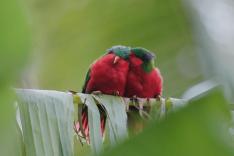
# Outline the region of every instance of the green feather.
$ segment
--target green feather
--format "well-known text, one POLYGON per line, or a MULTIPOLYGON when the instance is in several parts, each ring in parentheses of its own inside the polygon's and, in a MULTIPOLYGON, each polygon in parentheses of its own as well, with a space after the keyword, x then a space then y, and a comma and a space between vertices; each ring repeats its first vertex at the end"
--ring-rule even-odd
POLYGON ((148 73, 152 71, 155 67, 154 61, 154 57, 155 57, 153 53, 152 54, 149 50, 139 47, 135 48, 132 48, 131 50, 136 56, 136 57, 140 58, 143 62, 142 67, 144 71, 148 73))
POLYGON ((86 74, 85 81, 85 82, 82 88, 82 93, 85 93, 88 82, 90 80, 90 76, 91 68, 89 68, 86 74))
POLYGON ((131 48, 130 47, 122 46, 118 45, 120 46, 114 46, 106 51, 109 52, 107 53, 113 52, 115 55, 120 57, 124 59, 128 59, 131 52, 131 48))
POLYGON ((148 73, 152 71, 155 67, 154 60, 152 60, 148 62, 144 62, 142 65, 143 70, 148 73))
POLYGON ((149 51, 145 49, 140 47, 136 47, 138 48, 133 48, 131 49, 134 54, 139 58, 143 60, 143 57, 145 54, 146 53, 149 51))

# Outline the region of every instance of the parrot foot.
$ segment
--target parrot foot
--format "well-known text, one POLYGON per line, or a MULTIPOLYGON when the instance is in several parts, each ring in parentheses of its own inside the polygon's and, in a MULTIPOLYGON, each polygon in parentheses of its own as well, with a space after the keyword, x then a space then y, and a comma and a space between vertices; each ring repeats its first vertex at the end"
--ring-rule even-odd
POLYGON ((155 97, 154 97, 157 101, 161 101, 162 97, 161 95, 155 95, 155 97))
POLYGON ((146 100, 149 104, 150 101, 150 98, 146 98, 146 100))
POLYGON ((132 101, 138 103, 138 101, 139 101, 137 96, 135 94, 131 99, 132 101))
POLYGON ((120 92, 118 91, 114 91, 113 94, 115 96, 120 96, 120 92))
POLYGON ((91 94, 97 95, 101 95, 103 93, 100 91, 92 91, 91 94))

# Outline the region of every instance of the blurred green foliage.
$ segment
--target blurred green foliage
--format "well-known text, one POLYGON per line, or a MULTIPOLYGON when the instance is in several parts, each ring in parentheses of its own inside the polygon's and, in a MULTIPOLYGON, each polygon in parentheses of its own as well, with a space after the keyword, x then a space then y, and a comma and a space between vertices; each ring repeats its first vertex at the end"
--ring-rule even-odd
MULTIPOLYGON (((21 70, 27 59, 30 40, 29 30, 32 29, 33 33, 33 45, 31 62, 27 67, 23 80, 26 81, 26 85, 19 82, 17 86, 58 90, 80 90, 83 83, 84 76, 89 65, 97 58, 104 53, 106 49, 114 45, 141 46, 146 48, 155 52, 157 57, 156 64, 161 70, 164 80, 164 96, 179 96, 189 87, 202 79, 197 58, 192 45, 192 37, 183 7, 179 0, 150 0, 146 1, 136 0, 102 0, 98 1, 90 0, 23 0, 22 4, 15 0, 11 1, 0 1, 0 17, 1 21, 0 28, 0 101, 1 105, 0 114, 0 128, 1 134, 0 147, 1 155, 13 155, 17 153, 16 146, 18 142, 13 143, 15 135, 13 123, 14 121, 13 96, 11 91, 9 91, 9 85, 14 86, 16 80, 20 79, 21 70), (29 28, 25 19, 24 12, 30 20, 31 27, 29 28)), ((191 155, 233 155, 228 140, 227 126, 230 118, 226 106, 226 102, 219 93, 215 92, 199 100, 191 102, 191 105, 182 110, 171 115, 164 122, 152 125, 141 134, 128 141, 122 145, 103 155, 117 155, 125 153, 129 155, 191 155)), ((79 154, 83 155, 89 152, 88 147, 82 148, 78 146, 79 154)))
POLYGON ((0 28, 0 85, 0 103, 1 107, 0 112, 0 155, 16 155, 17 151, 17 146, 19 145, 16 138, 15 113, 13 105, 14 103, 13 99, 12 90, 8 87, 13 84, 18 78, 23 65, 27 57, 29 50, 30 39, 29 28, 25 19, 25 16, 20 5, 17 0, 10 1, 0 1, 0 17, 1 21, 0 28))
POLYGON ((192 84, 196 83, 201 79, 199 66, 197 62, 196 55, 192 49, 191 42, 192 40, 189 28, 189 24, 187 20, 180 1, 178 0, 150 0, 146 1, 136 0, 114 0, 110 1, 104 0, 97 1, 91 0, 88 1, 84 0, 51 0, 47 1, 41 0, 25 0, 25 5, 27 6, 29 15, 30 15, 34 32, 34 54, 33 69, 30 69, 31 77, 35 77, 37 83, 25 87, 62 90, 72 89, 80 91, 82 86, 85 74, 90 64, 96 59, 104 53, 106 49, 114 45, 141 46, 153 51, 157 54, 156 64, 161 70, 164 80, 164 95, 169 96, 179 96, 192 84))
POLYGON ((230 123, 230 113, 228 109, 226 101, 220 93, 219 91, 214 91, 208 95, 198 100, 193 101, 184 109, 169 115, 167 119, 160 123, 155 123, 149 126, 144 132, 137 136, 127 141, 123 144, 116 148, 110 151, 105 153, 106 156, 110 155, 114 156, 123 154, 130 156, 140 156, 144 155, 151 156, 155 155, 166 156, 219 156, 223 155, 225 156, 229 156, 233 155, 233 144, 230 139, 230 135, 228 132, 228 127, 230 123))
POLYGON ((1 16, 0 32, 1 36, 0 37, 0 53, 1 55, 0 60, 1 64, 0 69, 0 85, 4 85, 8 84, 9 81, 16 80, 18 79, 17 74, 19 74, 23 64, 25 64, 25 60, 29 51, 29 29, 28 24, 25 20, 25 14, 23 9, 18 1, 19 0, 12 0, 14 1, 9 1, 3 2, 3 0, 0 4, 0 18, 1 16))

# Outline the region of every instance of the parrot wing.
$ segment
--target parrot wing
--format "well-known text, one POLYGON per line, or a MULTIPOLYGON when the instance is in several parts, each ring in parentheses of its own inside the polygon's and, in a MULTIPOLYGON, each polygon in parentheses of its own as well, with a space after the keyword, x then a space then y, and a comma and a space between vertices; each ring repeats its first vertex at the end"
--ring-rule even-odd
POLYGON ((91 68, 89 68, 86 74, 85 81, 85 82, 82 88, 82 93, 85 93, 86 92, 86 88, 88 83, 90 79, 90 76, 91 68))

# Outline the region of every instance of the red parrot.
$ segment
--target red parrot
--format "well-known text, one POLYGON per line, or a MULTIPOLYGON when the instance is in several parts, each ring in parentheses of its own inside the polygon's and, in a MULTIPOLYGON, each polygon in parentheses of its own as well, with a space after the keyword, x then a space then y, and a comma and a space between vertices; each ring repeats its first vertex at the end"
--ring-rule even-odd
MULTIPOLYGON (((127 79, 127 75, 129 70, 129 62, 127 61, 129 57, 130 53, 130 49, 129 47, 121 46, 115 46, 109 49, 108 49, 106 54, 95 61, 94 62, 90 67, 86 75, 85 81, 84 85, 82 89, 82 93, 95 93, 99 92, 104 94, 115 95, 124 96, 125 88, 127 79)), ((89 129, 88 125, 87 108, 84 107, 82 113, 82 125, 86 136, 83 136, 89 138, 89 129)), ((105 113, 100 113, 101 115, 101 129, 102 135, 103 135, 105 127, 105 117, 106 119, 105 113)), ((81 132, 80 124, 76 124, 76 130, 77 132, 81 132)), ((102 111, 104 110, 99 110, 102 111)))
MULTIPOLYGON (((153 98, 158 97, 162 94, 162 83, 163 81, 159 69, 156 68, 154 64, 154 55, 146 49, 142 48, 131 48, 123 46, 115 46, 109 49, 108 49, 106 54, 94 62, 90 67, 87 73, 82 91, 82 93, 95 93, 99 92, 104 94, 117 95, 127 97, 153 98)), ((89 141, 89 132, 87 111, 87 107, 85 105, 82 110, 82 126, 84 130, 84 137, 89 141)), ((105 128, 106 115, 103 109, 99 107, 101 118, 101 131, 103 136, 105 128)), ((78 133, 81 132, 81 128, 79 124, 76 124, 76 130, 78 133)))
MULTIPOLYGON (((145 98, 159 98, 162 93, 162 86, 163 80, 161 75, 159 69, 155 68, 154 61, 154 54, 150 53, 148 50, 141 48, 131 48, 131 53, 129 57, 129 71, 128 71, 125 95, 123 96, 132 98, 137 101, 136 97, 145 98)), ((139 108, 131 107, 130 108, 131 111, 128 112, 128 126, 129 132, 133 134, 137 134, 143 130, 143 129, 147 124, 138 111, 139 108)), ((146 113, 149 113, 147 109, 145 109, 146 113)))
POLYGON ((85 93, 91 93, 97 91, 99 91, 104 94, 117 95, 123 96, 124 94, 126 81, 126 77, 129 69, 129 64, 127 60, 129 56, 130 52, 130 48, 122 46, 115 46, 110 49, 109 48, 107 54, 103 56, 92 64, 86 76, 85 84, 84 84, 82 92, 85 93))
POLYGON ((155 67, 154 62, 154 54, 143 48, 131 48, 131 53, 129 57, 129 71, 128 71, 126 87, 125 93, 124 97, 131 97, 150 98, 154 98, 159 97, 162 93, 162 86, 163 80, 161 75, 159 69, 155 67))

